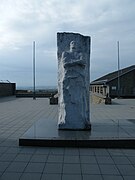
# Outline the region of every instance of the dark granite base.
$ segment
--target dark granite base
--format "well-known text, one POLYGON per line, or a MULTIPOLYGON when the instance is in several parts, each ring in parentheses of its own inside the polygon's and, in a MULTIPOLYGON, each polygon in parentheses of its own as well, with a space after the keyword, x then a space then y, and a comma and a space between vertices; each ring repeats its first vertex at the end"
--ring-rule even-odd
POLYGON ((89 131, 78 131, 58 130, 57 123, 57 116, 53 117, 55 118, 47 119, 42 119, 36 122, 19 140, 19 145, 22 146, 35 146, 56 147, 79 147, 100 148, 135 148, 135 134, 132 132, 135 132, 135 127, 133 126, 128 124, 124 124, 120 126, 109 123, 98 123, 94 123, 94 121, 91 125, 91 130, 89 131))
POLYGON ((97 140, 65 140, 45 139, 19 139, 19 146, 31 146, 48 147, 76 147, 99 148, 135 148, 135 140, 127 139, 113 139, 107 140, 103 139, 97 140))

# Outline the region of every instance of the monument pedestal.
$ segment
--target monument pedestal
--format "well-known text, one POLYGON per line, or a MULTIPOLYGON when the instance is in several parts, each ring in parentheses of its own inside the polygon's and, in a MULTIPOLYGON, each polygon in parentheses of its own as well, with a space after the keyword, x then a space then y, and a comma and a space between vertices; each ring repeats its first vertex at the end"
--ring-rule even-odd
POLYGON ((19 138, 19 146, 30 146, 51 147, 77 147, 98 148, 135 148, 135 138, 127 137, 129 136, 125 134, 123 138, 124 131, 120 126, 114 125, 110 125, 102 122, 98 124, 93 122, 91 131, 80 131, 74 130, 76 131, 70 130, 58 130, 57 125, 57 117, 52 118, 50 117, 47 119, 41 119, 34 124, 23 136, 19 138), (120 134, 117 133, 120 132, 120 134))

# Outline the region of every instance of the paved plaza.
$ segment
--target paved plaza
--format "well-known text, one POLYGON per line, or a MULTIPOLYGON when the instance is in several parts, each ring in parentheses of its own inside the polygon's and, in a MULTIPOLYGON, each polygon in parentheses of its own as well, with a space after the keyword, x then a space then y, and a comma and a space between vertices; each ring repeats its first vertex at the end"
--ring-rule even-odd
MULTIPOLYGON (((40 119, 45 119, 51 116, 55 118, 57 115, 57 105, 49 105, 49 99, 45 98, 37 98, 35 101, 31 98, 23 98, 8 97, 4 98, 0 98, 0 180, 73 180, 135 180, 135 149, 107 149, 85 148, 49 147, 31 147, 19 146, 19 138, 35 123, 40 119)), ((135 137, 135 99, 114 99, 112 105, 98 104, 91 104, 91 123, 95 125, 104 124, 115 125, 119 127, 125 127, 127 126, 127 136, 131 137, 135 137)), ((105 132, 109 131, 106 127, 105 132)), ((126 133, 126 127, 124 131, 126 133)))

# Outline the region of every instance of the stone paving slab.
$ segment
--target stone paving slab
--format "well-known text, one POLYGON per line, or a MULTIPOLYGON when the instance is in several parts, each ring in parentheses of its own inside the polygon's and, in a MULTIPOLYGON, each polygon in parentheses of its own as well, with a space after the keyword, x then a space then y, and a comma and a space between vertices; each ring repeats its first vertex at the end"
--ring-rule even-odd
MULTIPOLYGON (((85 148, 48 147, 31 147, 19 146, 18 139, 38 120, 49 116, 49 112, 53 111, 54 106, 48 106, 49 102, 48 99, 39 99, 35 100, 28 98, 22 98, 9 97, 5 98, 0 98, 0 180, 8 180, 15 179, 13 180, 31 179, 42 180, 46 179, 50 180, 65 180, 69 179, 90 180, 88 179, 97 180, 106 180, 110 179, 121 180, 134 180, 135 178, 134 171, 135 173, 135 149, 127 149, 119 148, 121 149, 103 148, 85 148), (80 165, 80 174, 74 174, 73 171, 69 174, 65 172, 63 167, 66 167, 66 164, 73 164, 80 165), (61 174, 58 170, 56 173, 50 172, 52 173, 46 172, 47 164, 56 164, 62 164, 62 169, 61 174), (27 172, 30 168, 32 163, 37 163, 44 164, 43 170, 41 164, 40 168, 41 172, 27 172), (86 164, 93 169, 99 166, 99 171, 92 173, 91 170, 87 169, 86 164), (108 171, 105 171, 103 165, 113 165, 112 172, 108 166, 108 171), (18 163, 21 168, 20 172, 18 172, 18 163), (118 169, 119 174, 116 174, 118 169)), ((112 123, 112 122, 122 124, 127 123, 131 123, 131 121, 128 122, 127 119, 135 119, 135 100, 121 100, 115 100, 115 104, 105 106, 104 104, 92 105, 91 108, 92 115, 91 120, 96 123, 100 123, 100 119, 107 123, 112 123), (110 121, 108 122, 108 118, 110 121)))

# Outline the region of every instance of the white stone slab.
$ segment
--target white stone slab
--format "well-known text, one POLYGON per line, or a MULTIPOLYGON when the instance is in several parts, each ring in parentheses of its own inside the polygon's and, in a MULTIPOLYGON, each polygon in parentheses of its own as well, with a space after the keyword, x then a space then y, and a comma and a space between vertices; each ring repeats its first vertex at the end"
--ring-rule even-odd
POLYGON ((90 69, 89 71, 90 63, 90 37, 75 33, 58 33, 57 35, 58 57, 58 85, 59 107, 59 116, 58 125, 59 129, 84 130, 90 129, 90 121, 89 116, 90 118, 89 105, 89 99, 90 69))

